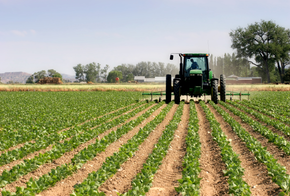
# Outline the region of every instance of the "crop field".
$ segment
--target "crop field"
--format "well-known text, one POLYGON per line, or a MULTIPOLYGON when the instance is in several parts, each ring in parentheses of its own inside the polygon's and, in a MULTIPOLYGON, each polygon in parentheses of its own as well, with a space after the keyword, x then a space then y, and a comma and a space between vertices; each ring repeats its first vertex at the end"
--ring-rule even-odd
POLYGON ((79 92, 21 92, 0 92, 0 191, 2 196, 19 195, 58 196, 73 195, 71 196, 118 195, 128 196, 143 195, 151 196, 164 195, 170 196, 179 195, 201 195, 205 196, 218 195, 270 195, 290 195, 290 92, 257 92, 249 99, 214 103, 210 101, 197 100, 183 101, 179 104, 143 100, 140 92, 99 91, 79 92))

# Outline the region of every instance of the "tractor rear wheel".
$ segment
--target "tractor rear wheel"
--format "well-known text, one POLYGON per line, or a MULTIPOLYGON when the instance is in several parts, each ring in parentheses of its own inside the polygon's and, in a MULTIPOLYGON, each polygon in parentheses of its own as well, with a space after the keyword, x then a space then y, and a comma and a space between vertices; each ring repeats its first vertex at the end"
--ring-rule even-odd
POLYGON ((216 104, 218 104, 218 87, 217 80, 212 80, 211 83, 212 83, 211 92, 211 100, 216 104))
POLYGON ((226 102, 226 84, 225 77, 224 75, 220 75, 220 100, 224 102, 226 102))
POLYGON ((179 104, 180 102, 180 81, 178 80, 174 80, 174 90, 175 100, 175 104, 179 104))
POLYGON ((167 104, 171 102, 171 87, 172 89, 171 84, 171 76, 172 75, 168 74, 166 76, 166 102, 167 104))

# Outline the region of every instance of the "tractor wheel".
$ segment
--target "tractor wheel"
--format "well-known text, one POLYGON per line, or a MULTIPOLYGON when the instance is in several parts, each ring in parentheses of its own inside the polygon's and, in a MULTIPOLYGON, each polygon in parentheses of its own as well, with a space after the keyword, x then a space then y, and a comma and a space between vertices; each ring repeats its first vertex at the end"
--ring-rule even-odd
POLYGON ((220 100, 224 102, 226 102, 226 83, 224 75, 220 75, 220 100))
POLYGON ((180 102, 180 81, 178 80, 174 80, 174 90, 175 100, 175 104, 179 104, 180 102))
POLYGON ((218 87, 217 80, 212 80, 211 96, 211 100, 216 104, 218 103, 218 87))
POLYGON ((166 102, 167 104, 171 102, 171 76, 172 75, 168 74, 166 76, 166 102))

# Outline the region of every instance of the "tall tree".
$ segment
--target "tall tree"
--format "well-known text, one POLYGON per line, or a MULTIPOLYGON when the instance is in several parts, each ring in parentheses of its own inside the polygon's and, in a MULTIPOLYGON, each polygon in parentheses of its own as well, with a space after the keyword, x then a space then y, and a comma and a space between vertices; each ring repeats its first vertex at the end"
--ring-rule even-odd
POLYGON ((38 83, 40 79, 44 79, 42 78, 46 77, 47 74, 45 70, 41 70, 43 71, 35 72, 33 75, 35 79, 35 83, 38 83))
POLYGON ((109 74, 107 74, 109 67, 110 66, 106 64, 106 66, 102 69, 101 70, 101 74, 103 75, 103 79, 106 80, 107 80, 107 75, 109 74))
POLYGON ((48 76, 51 77, 59 77, 62 81, 62 75, 60 73, 53 69, 49 69, 47 72, 48 76))
POLYGON ((279 49, 281 47, 279 41, 282 37, 287 36, 287 31, 282 29, 278 25, 271 21, 265 21, 263 20, 259 23, 252 24, 245 28, 239 28, 229 33, 232 39, 232 48, 237 50, 238 57, 244 57, 250 59, 254 58, 255 62, 248 60, 265 73, 268 84, 270 81, 270 71, 274 69, 273 63, 276 59, 280 57, 283 52, 279 49))
POLYGON ((118 77, 121 81, 123 78, 122 72, 114 70, 110 72, 109 72, 107 80, 109 83, 114 83, 117 81, 115 79, 118 77))
POLYGON ((74 69, 76 73, 76 77, 75 78, 79 80, 79 82, 85 81, 85 66, 81 64, 79 64, 76 66, 72 68, 74 69))
POLYGON ((99 73, 98 72, 98 65, 94 62, 92 63, 90 63, 86 65, 85 66, 84 73, 87 75, 85 75, 87 83, 88 82, 96 82, 97 77, 99 73))

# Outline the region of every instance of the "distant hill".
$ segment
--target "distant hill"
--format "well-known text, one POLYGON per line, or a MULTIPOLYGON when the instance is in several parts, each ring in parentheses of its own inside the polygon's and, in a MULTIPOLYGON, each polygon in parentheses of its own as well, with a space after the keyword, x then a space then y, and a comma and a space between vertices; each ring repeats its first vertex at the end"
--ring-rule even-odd
MULTIPOLYGON (((25 72, 6 72, 4 73, 0 73, 1 81, 2 83, 6 83, 10 81, 21 83, 23 83, 25 84, 28 77, 33 75, 25 72)), ((76 81, 75 76, 70 75, 66 74, 61 74, 63 78, 63 79, 72 81, 76 81)))
POLYGON ((24 72, 6 72, 4 73, 0 73, 1 81, 2 83, 6 83, 10 81, 22 83, 25 83, 28 77, 32 75, 33 74, 31 74, 24 72))
POLYGON ((76 81, 78 79, 75 79, 75 76, 66 74, 61 74, 63 78, 63 79, 72 81, 76 81))

